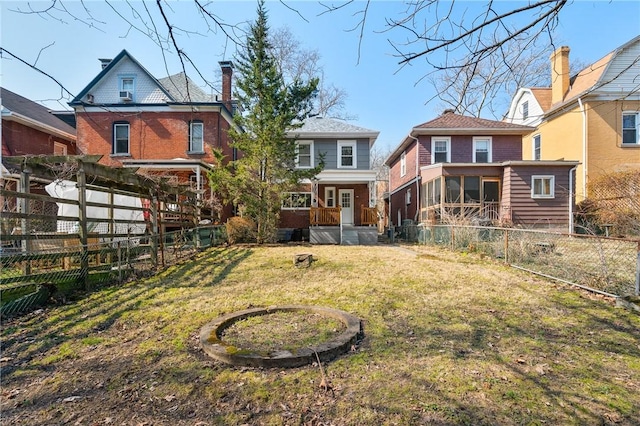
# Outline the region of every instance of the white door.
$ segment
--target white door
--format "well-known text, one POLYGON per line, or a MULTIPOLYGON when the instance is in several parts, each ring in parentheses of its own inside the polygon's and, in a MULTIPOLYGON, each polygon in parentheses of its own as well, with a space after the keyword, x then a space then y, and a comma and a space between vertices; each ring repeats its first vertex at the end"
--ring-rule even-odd
POLYGON ((353 213, 354 209, 353 210, 354 189, 339 189, 339 204, 342 208, 341 213, 341 218, 343 225, 354 225, 353 213))

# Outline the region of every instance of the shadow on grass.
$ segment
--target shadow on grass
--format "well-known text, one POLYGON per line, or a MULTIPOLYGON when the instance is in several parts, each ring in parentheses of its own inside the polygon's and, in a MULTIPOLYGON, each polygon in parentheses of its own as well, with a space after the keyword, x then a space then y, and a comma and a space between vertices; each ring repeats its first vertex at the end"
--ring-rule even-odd
MULTIPOLYGON (((25 369, 47 369, 40 363, 31 363, 43 353, 72 340, 78 340, 101 333, 113 326, 122 315, 131 312, 155 299, 169 288, 186 286, 195 287, 211 286, 220 282, 239 264, 251 255, 251 250, 240 248, 221 249, 217 248, 204 252, 198 259, 169 268, 153 277, 119 286, 107 287, 91 293, 82 294, 82 298, 70 304, 16 318, 3 322, 2 339, 2 350, 4 354, 13 354, 30 365, 25 369)), ((15 363, 1 366, 3 379, 7 379, 15 369, 15 363)))

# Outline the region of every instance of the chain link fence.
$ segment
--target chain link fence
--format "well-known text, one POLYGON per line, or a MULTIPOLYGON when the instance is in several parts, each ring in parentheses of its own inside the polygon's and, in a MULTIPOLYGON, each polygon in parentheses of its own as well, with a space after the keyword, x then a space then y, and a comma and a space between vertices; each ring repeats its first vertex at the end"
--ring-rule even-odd
POLYGON ((503 260, 512 266, 587 289, 594 292, 614 297, 637 296, 640 292, 640 242, 635 240, 548 232, 536 230, 467 226, 440 225, 442 226, 416 226, 414 232, 419 243, 444 246, 457 251, 482 253, 503 260))

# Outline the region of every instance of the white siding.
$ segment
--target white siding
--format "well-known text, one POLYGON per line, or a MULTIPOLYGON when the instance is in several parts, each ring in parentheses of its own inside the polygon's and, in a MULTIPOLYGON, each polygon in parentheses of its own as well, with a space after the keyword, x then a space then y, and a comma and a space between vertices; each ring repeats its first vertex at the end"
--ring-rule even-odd
MULTIPOLYGON (((596 89, 596 92, 600 94, 609 94, 615 96, 619 96, 623 93, 627 95, 630 95, 639 100, 640 96, 637 91, 638 87, 638 77, 640 74, 640 36, 627 46, 616 54, 601 79, 604 85, 596 89)), ((626 95, 625 99, 630 99, 626 95)))
POLYGON ((512 102, 509 112, 505 120, 511 123, 522 125, 535 126, 540 123, 543 113, 543 111, 537 100, 531 91, 524 88, 519 90, 516 96, 517 96, 512 102), (528 118, 523 120, 522 106, 524 102, 528 102, 528 118))
POLYGON ((113 104, 122 103, 119 94, 119 78, 124 75, 135 77, 135 88, 134 101, 137 103, 163 103, 166 96, 157 85, 155 81, 143 70, 135 63, 125 56, 104 77, 100 82, 89 91, 94 97, 94 102, 100 104, 113 104))

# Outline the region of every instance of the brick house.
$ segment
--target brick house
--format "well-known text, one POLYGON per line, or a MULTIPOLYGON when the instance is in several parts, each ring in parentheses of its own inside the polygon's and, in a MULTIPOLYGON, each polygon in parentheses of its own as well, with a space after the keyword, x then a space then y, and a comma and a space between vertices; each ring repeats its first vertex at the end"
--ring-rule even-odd
POLYGON ((522 161, 522 137, 533 129, 528 126, 459 115, 447 109, 440 117, 414 127, 384 163, 390 167, 390 192, 388 209, 391 223, 402 225, 406 222, 432 224, 464 219, 479 223, 528 226, 563 227, 571 223, 573 207, 573 171, 579 162, 561 161, 522 161))
MULTIPOLYGON (((86 154, 102 155, 100 163, 115 167, 135 167, 141 172, 150 175, 160 175, 171 181, 187 184, 200 193, 204 200, 213 199, 214 195, 208 187, 206 173, 215 163, 213 149, 220 149, 227 160, 235 159, 236 152, 230 148, 227 132, 232 125, 234 104, 231 98, 233 64, 228 61, 220 62, 222 73, 222 95, 209 95, 193 83, 183 72, 158 80, 124 49, 114 59, 101 59, 102 69, 97 75, 70 103, 76 114, 78 147, 86 154)), ((233 213, 229 205, 214 218, 223 220, 233 213)))
POLYGON ((2 156, 39 155, 74 155, 81 152, 76 147, 76 129, 56 116, 51 110, 41 105, 4 88, 0 88, 0 95, 2 126, 2 156))
POLYGON ((562 158, 579 162, 576 175, 576 198, 579 202, 589 195, 588 181, 607 173, 640 168, 640 94, 638 90, 638 77, 640 73, 640 36, 637 36, 573 76, 569 75, 569 47, 560 47, 551 55, 550 62, 552 81, 551 87, 535 88, 520 87, 513 98, 505 120, 510 123, 530 125, 532 130, 523 135, 523 158, 527 160, 542 161, 562 158))

